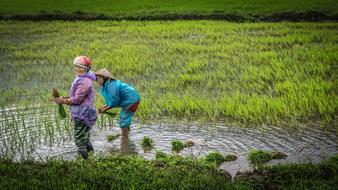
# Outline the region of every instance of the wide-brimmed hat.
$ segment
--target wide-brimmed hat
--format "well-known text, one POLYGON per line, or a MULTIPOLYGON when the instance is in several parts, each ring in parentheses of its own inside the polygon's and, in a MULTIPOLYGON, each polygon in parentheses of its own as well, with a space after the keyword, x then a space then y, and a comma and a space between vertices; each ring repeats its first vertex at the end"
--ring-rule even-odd
POLYGON ((114 78, 110 72, 105 68, 101 69, 95 72, 95 75, 97 75, 109 78, 114 79, 114 78))

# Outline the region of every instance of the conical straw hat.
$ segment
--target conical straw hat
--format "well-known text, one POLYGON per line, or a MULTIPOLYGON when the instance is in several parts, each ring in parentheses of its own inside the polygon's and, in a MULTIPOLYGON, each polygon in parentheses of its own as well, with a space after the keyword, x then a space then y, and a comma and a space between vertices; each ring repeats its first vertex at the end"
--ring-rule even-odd
POLYGON ((111 73, 105 68, 104 68, 102 69, 101 69, 95 72, 95 75, 98 75, 109 78, 114 79, 111 73))

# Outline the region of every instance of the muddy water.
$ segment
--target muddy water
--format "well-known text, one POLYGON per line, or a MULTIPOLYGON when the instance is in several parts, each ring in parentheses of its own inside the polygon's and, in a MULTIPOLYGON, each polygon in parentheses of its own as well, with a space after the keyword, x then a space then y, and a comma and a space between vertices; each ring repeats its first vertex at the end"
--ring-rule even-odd
MULTIPOLYGON (((319 162, 333 155, 338 153, 337 146, 337 134, 335 130, 323 130, 315 125, 311 125, 295 129, 270 126, 265 126, 257 128, 251 127, 246 128, 228 127, 223 122, 199 126, 195 124, 191 123, 187 125, 183 123, 179 124, 173 124, 164 119, 152 124, 142 124, 136 121, 132 126, 129 138, 122 138, 121 136, 112 142, 106 140, 107 135, 115 135, 121 133, 116 120, 104 121, 93 127, 91 133, 91 141, 94 146, 96 154, 110 154, 114 152, 120 152, 126 154, 137 154, 149 159, 154 158, 157 149, 172 155, 171 146, 171 140, 191 140, 196 144, 192 147, 183 149, 179 154, 183 156, 191 155, 195 157, 203 156, 212 151, 217 150, 224 154, 234 154, 238 156, 238 160, 231 162, 224 162, 219 168, 227 170, 233 177, 237 171, 244 171, 251 170, 252 168, 246 158, 248 153, 252 149, 259 149, 271 151, 280 151, 289 155, 286 159, 270 161, 273 164, 278 163, 319 162), (149 136, 155 141, 155 149, 145 152, 140 145, 141 141, 144 136, 149 136)), ((18 159, 25 148, 19 146, 24 146, 28 149, 31 149, 30 156, 38 160, 45 160, 46 158, 69 159, 74 159, 77 155, 77 150, 73 141, 71 123, 61 123, 56 126, 54 115, 55 111, 45 112, 34 111, 34 113, 26 112, 30 117, 19 114, 15 111, 7 112, 2 111, 0 123, 1 130, 0 141, 1 148, 0 153, 4 154, 10 145, 15 146, 11 148, 12 152, 18 151, 14 158, 18 159), (9 124, 13 125, 8 120, 16 120, 23 122, 21 118, 24 118, 25 127, 21 126, 18 121, 15 131, 9 124), (14 140, 16 138, 25 139, 18 142, 14 140), (67 132, 64 125, 69 125, 67 132), (35 126, 38 125, 45 125, 45 123, 49 124, 45 126, 35 126), (38 116, 32 116, 35 112, 38 116)))

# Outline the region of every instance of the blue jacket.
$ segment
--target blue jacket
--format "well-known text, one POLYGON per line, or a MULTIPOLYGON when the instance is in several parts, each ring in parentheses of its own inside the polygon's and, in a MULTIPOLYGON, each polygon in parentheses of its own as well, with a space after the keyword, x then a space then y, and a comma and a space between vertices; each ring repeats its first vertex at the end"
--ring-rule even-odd
POLYGON ((111 81, 106 81, 102 87, 100 88, 100 92, 101 94, 104 98, 107 106, 114 107, 127 107, 139 101, 140 101, 140 96, 136 90, 131 86, 130 85, 119 80, 109 80, 111 81))

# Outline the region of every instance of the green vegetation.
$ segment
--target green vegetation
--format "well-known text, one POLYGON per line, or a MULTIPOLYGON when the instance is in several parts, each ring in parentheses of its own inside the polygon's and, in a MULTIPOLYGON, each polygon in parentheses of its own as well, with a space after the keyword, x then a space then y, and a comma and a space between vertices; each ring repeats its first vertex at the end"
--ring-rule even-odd
POLYGON ((73 127, 69 117, 65 119, 61 119, 57 115, 59 106, 54 105, 52 106, 27 106, 7 108, 0 108, 0 138, 1 142, 0 155, 1 158, 13 158, 17 156, 24 160, 30 158, 31 154, 39 144, 43 143, 50 146, 56 142, 62 143, 72 139, 73 127))
POLYGON ((122 135, 118 134, 115 134, 117 135, 107 135, 106 140, 107 138, 108 143, 109 142, 113 141, 122 135))
POLYGON ((204 164, 200 162, 190 159, 171 156, 161 160, 152 160, 148 161, 141 157, 137 156, 131 156, 113 155, 108 157, 94 157, 87 161, 72 161, 50 160, 46 163, 41 163, 29 161, 19 163, 15 163, 5 160, 0 160, 0 187, 3 189, 25 189, 28 187, 31 189, 49 189, 51 186, 54 189, 160 189, 296 189, 335 189, 338 176, 338 156, 319 164, 295 164, 264 167, 251 173, 243 173, 235 177, 235 181, 231 182, 228 177, 220 172, 213 166, 204 164))
POLYGON ((141 145, 143 148, 153 148, 154 144, 153 139, 152 139, 149 137, 148 136, 144 136, 142 140, 141 145))
MULTIPOLYGON (((195 189, 335 189, 338 179, 338 155, 320 164, 297 164, 270 166, 263 164, 273 159, 282 159, 288 156, 284 153, 255 150, 249 152, 248 159, 257 166, 253 172, 240 173, 232 183, 227 172, 222 172, 216 167, 224 161, 232 161, 238 158, 234 155, 224 155, 217 151, 211 152, 205 157, 199 158, 168 155, 158 150, 153 161, 136 156, 112 155, 105 157, 91 155, 88 161, 43 160, 38 154, 42 162, 29 161, 37 145, 43 143, 50 145, 71 140, 73 133, 70 118, 66 117, 68 110, 54 104, 49 92, 52 87, 57 86, 61 94, 67 94, 75 74, 72 62, 75 56, 84 55, 91 57, 94 63, 93 69, 108 68, 116 78, 132 84, 141 93, 142 100, 136 117, 143 121, 160 119, 165 117, 203 122, 221 121, 227 124, 246 125, 271 124, 281 126, 292 126, 305 125, 309 122, 330 128, 337 127, 338 99, 337 53, 338 47, 337 23, 230 23, 222 21, 208 21, 204 19, 239 21, 338 21, 338 3, 334 0, 214 0, 206 2, 201 0, 183 1, 178 0, 164 1, 99 0, 94 2, 87 0, 18 0, 8 1, 0 0, 0 19, 13 21, 0 21, 0 98, 0 189, 195 189), (101 20, 123 20, 123 21, 65 22, 22 22, 13 20, 101 20), (22 158, 22 163, 13 163, 12 158, 22 158), (162 20, 137 22, 124 20, 162 20), (181 19, 201 21, 164 21, 181 19), (57 110, 61 117, 56 117, 57 110)), ((113 126, 114 118, 118 113, 114 111, 99 115, 98 127, 113 126)), ((195 144, 191 141, 173 140, 171 149, 177 152, 195 144)), ((146 150, 154 147, 154 141, 145 135, 140 145, 146 150)), ((95 96, 95 107, 104 105, 103 97, 95 96)), ((107 135, 107 141, 113 141, 121 135, 107 135)), ((58 97, 59 93, 55 89, 52 97, 58 97)))
POLYGON ((208 154, 205 158, 206 161, 210 163, 215 163, 216 165, 220 165, 224 160, 225 162, 225 156, 218 151, 214 151, 209 153, 208 154))
POLYGON ((63 106, 64 105, 58 105, 58 111, 59 117, 63 119, 67 117, 66 112, 63 106))
POLYGON ((331 19, 337 19, 337 14, 338 6, 335 0, 254 0, 214 0, 210 1, 196 0, 187 1, 175 0, 168 1, 162 0, 99 0, 94 2, 89 0, 74 0, 70 2, 66 0, 51 0, 47 1, 41 0, 16 0, 10 1, 0 0, 0 13, 4 16, 10 16, 15 19, 96 19, 136 19, 140 20, 159 19, 216 19, 239 20, 253 20, 276 19, 276 18, 289 20, 296 19, 303 17, 307 20, 316 20, 327 19, 327 15, 332 15, 331 19), (308 13, 306 14, 296 14, 294 13, 308 13))
POLYGON ((270 151, 258 150, 252 150, 249 152, 248 159, 249 161, 254 164, 262 164, 267 162, 273 159, 272 153, 270 151))
MULTIPOLYGON (((62 104, 59 104, 58 107, 58 112, 59 116, 63 119, 66 118, 66 112, 62 104)), ((55 98, 59 98, 60 96, 57 90, 53 87, 52 90, 52 97, 55 98)))
MULTIPOLYGON (((8 81, 1 85, 1 105, 10 105, 11 103, 30 104, 34 102, 50 102, 50 98, 46 96, 51 86, 58 86, 62 94, 66 94, 74 77, 72 60, 76 55, 85 54, 94 60, 94 71, 105 66, 118 78, 134 85, 140 92, 143 98, 136 116, 146 119, 162 116, 177 117, 194 117, 209 120, 227 119, 255 123, 290 124, 314 118, 328 125, 333 122, 337 108, 337 97, 336 93, 337 73, 334 68, 337 58, 337 36, 335 23, 318 23, 238 24, 204 21, 183 21, 181 22, 64 22, 39 23, 25 22, 14 23, 2 22, 0 27, 1 39, 0 49, 3 56, 0 67, 1 80, 8 81), (81 28, 81 32, 72 33, 70 28, 81 28)), ((96 105, 103 105, 102 97, 96 95, 96 105)))
POLYGON ((157 159, 161 159, 159 160, 164 159, 168 158, 168 155, 161 151, 156 151, 155 159, 156 158, 157 159))
MULTIPOLYGON (((338 108, 338 98, 337 93, 338 79, 336 70, 337 54, 337 23, 249 23, 241 24, 211 21, 181 21, 171 22, 157 21, 137 22, 125 21, 121 22, 111 21, 81 22, 6 22, 2 21, 0 25, 0 79, 5 82, 0 84, 0 106, 24 105, 52 103, 48 93, 52 86, 58 86, 60 94, 67 94, 74 76, 74 71, 72 62, 75 56, 84 54, 92 58, 94 63, 93 69, 108 68, 116 78, 132 84, 141 94, 142 102, 136 115, 141 119, 155 119, 163 117, 180 118, 195 118, 201 121, 211 121, 222 120, 226 122, 284 125, 294 126, 312 121, 328 127, 333 126, 338 108)), ((101 96, 96 96, 96 107, 102 106, 104 102, 101 96)))
POLYGON ((256 189, 290 189, 294 190, 303 189, 320 189, 324 190, 329 189, 336 189, 338 178, 338 155, 335 156, 326 161, 319 164, 313 164, 309 163, 303 164, 289 164, 285 165, 281 164, 274 166, 266 166, 258 169, 253 172, 241 174, 236 176, 235 180, 243 180, 249 183, 253 183, 256 189))
POLYGON ((54 189, 183 189, 204 189, 205 186, 208 189, 221 189, 231 185, 231 182, 217 171, 216 168, 204 165, 177 157, 171 157, 166 160, 162 160, 163 165, 158 166, 157 161, 146 161, 143 157, 131 156, 114 155, 110 157, 95 158, 87 162, 83 161, 62 161, 52 160, 46 163, 22 162, 24 163, 13 163, 9 161, 0 160, 0 185, 1 189, 23 189, 28 187, 32 189, 49 189, 51 186, 54 189))
POLYGON ((110 117, 114 118, 117 114, 118 113, 112 112, 107 111, 102 113, 105 114, 110 117))
POLYGON ((260 150, 252 150, 249 152, 248 159, 251 163, 259 165, 259 164, 263 164, 273 159, 283 159, 287 157, 288 156, 284 153, 280 152, 275 152, 260 150))
POLYGON ((174 140, 171 142, 172 148, 172 150, 176 152, 178 152, 184 149, 184 143, 182 141, 178 140, 174 140))

